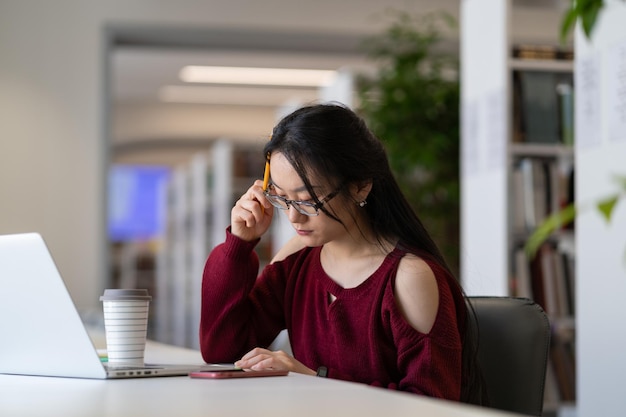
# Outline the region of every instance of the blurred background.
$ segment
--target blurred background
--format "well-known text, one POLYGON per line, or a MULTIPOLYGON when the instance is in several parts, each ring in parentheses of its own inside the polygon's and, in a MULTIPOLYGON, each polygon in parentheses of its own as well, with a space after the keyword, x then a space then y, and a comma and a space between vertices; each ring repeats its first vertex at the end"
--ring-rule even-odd
MULTIPOLYGON (((0 83, 2 91, 0 118, 3 129, 0 152, 2 211, 0 233, 38 231, 45 237, 79 310, 87 319, 100 317, 99 294, 107 287, 147 287, 155 296, 153 312, 162 319, 152 321, 151 335, 160 341, 196 347, 200 273, 208 251, 223 239, 232 203, 263 171, 262 147, 278 118, 300 105, 316 101, 336 100, 358 109, 362 108, 362 76, 377 78, 390 62, 373 58, 371 37, 384 36, 395 20, 390 10, 420 17, 437 11, 447 14, 457 25, 441 27, 433 52, 459 61, 459 0, 372 0, 303 2, 282 0, 248 1, 185 0, 177 2, 138 0, 42 2, 2 0, 0 4, 0 83), (306 70, 321 70, 317 80, 297 80, 283 73, 270 82, 253 73, 234 80, 239 68, 306 70), (198 66, 226 69, 225 74, 211 74, 197 81, 188 80, 198 66)), ((510 37, 515 44, 557 44, 558 26, 567 1, 512 0, 510 37)), ((291 234, 290 226, 276 221, 271 234, 257 249, 264 262, 291 234)), ((458 73, 453 72, 446 79, 458 84, 458 73)))
MULTIPOLYGON (((383 2, 345 2, 334 3, 321 19, 309 19, 307 12, 297 13, 292 4, 268 3, 276 16, 285 15, 281 24, 262 29, 222 25, 108 25, 111 43, 106 55, 109 72, 106 92, 109 96, 108 141, 109 150, 107 235, 109 248, 108 285, 149 287, 156 295, 155 314, 161 311, 160 320, 152 320, 154 338, 183 345, 195 345, 199 303, 197 290, 205 257, 210 248, 222 241, 232 204, 262 172, 263 163, 260 150, 278 118, 302 104, 320 101, 336 100, 359 110, 366 107, 362 100, 377 101, 379 91, 362 91, 361 78, 374 78, 398 63, 371 54, 402 13, 417 19, 407 26, 420 35, 425 29, 418 18, 442 11, 455 23, 436 27, 438 40, 427 53, 452 57, 450 80, 458 86, 459 6, 457 1, 395 1, 383 2), (286 73, 269 82, 262 69, 322 70, 315 80, 299 80, 286 73), (225 74, 209 73, 198 83, 184 79, 185 71, 202 66, 205 71, 225 70, 225 74), (238 68, 258 69, 233 80, 232 76, 238 68)), ((439 166, 448 159, 454 197, 447 211, 441 199, 433 202, 430 217, 422 197, 416 195, 414 204, 422 206, 423 219, 446 254, 453 269, 458 273, 458 108, 446 108, 456 130, 452 139, 456 150, 437 158, 439 166)), ((561 1, 514 1, 512 36, 516 43, 555 44, 559 19, 564 7, 561 1)), ((291 226, 276 221, 271 233, 257 249, 263 263, 292 234, 291 226)), ((434 106, 432 102, 415 102, 416 112, 424 113, 423 105, 434 106)), ((415 120, 417 135, 427 129, 409 115, 409 123, 415 120)), ((250 13, 244 6, 238 12, 242 18, 250 13)), ((435 191, 420 184, 421 189, 435 196, 435 191)), ((225 6, 217 12, 226 12, 231 6, 225 6)), ((436 185, 447 179, 434 178, 436 185)), ((406 144, 398 152, 407 153, 406 144)))

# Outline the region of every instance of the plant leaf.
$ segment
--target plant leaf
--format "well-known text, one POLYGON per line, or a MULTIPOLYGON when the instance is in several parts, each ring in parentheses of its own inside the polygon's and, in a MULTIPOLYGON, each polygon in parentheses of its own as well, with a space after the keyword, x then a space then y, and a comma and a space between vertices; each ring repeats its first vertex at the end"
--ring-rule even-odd
POLYGON ((607 223, 610 222, 613 210, 620 196, 617 194, 601 201, 597 205, 598 209, 605 219, 607 223))
POLYGON ((574 204, 572 202, 561 210, 550 215, 543 223, 539 225, 527 240, 524 248, 528 258, 532 259, 541 245, 548 239, 551 234, 559 228, 564 226, 572 222, 576 216, 577 210, 574 204))
POLYGON ((578 11, 572 3, 571 8, 567 11, 563 18, 561 22, 560 39, 562 45, 566 44, 568 36, 572 30, 575 24, 578 17, 578 11))
POLYGON ((583 5, 581 5, 580 14, 581 21, 583 29, 587 39, 591 39, 591 33, 597 19, 599 12, 603 6, 603 0, 589 0, 583 5))

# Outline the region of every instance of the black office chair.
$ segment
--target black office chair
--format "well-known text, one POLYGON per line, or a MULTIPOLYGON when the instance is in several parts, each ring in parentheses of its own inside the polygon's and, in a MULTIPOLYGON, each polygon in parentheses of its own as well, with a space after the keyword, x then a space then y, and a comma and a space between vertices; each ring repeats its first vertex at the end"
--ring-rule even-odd
POLYGON ((528 415, 541 416, 543 409, 544 386, 550 346, 550 324, 546 314, 540 306, 529 299, 508 297, 473 297, 467 297, 476 315, 479 331, 478 344, 478 353, 488 394, 490 407, 528 415))

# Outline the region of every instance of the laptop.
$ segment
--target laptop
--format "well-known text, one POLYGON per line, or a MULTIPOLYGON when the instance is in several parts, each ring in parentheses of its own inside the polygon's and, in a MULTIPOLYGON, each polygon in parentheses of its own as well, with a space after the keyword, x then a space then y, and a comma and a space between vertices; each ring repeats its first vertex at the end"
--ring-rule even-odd
POLYGON ((147 364, 140 366, 114 367, 102 362, 68 292, 64 282, 41 235, 37 233, 0 235, 0 374, 11 374, 102 379, 188 375, 191 371, 206 370, 236 370, 233 364, 191 364, 187 365, 147 364))

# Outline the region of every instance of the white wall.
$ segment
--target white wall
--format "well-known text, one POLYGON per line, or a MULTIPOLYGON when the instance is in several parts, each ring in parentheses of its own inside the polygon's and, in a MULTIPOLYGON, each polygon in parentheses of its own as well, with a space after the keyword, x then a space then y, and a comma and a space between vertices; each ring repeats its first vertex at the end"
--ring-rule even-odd
MULTIPOLYGON (((624 300, 626 295, 626 201, 622 200, 617 206, 611 223, 607 224, 595 210, 583 210, 576 220, 577 285, 577 364, 578 416, 623 416, 626 409, 624 377, 626 373, 626 333, 624 300)), ((626 78, 626 3, 619 1, 606 1, 590 43, 579 30, 576 36, 576 204, 586 206, 616 191, 617 187, 611 177, 616 174, 626 176, 626 78), (611 116, 621 104, 622 125, 615 140, 611 139, 611 116), (615 83, 617 68, 621 69, 621 89, 615 83), (621 103, 612 95, 621 90, 621 103), (590 69, 597 75, 589 78, 590 69)))
POLYGON ((42 233, 51 248, 54 257, 80 307, 86 307, 97 303, 101 280, 105 273, 103 226, 103 166, 105 155, 101 135, 102 124, 101 65, 100 33, 97 13, 78 1, 52 2, 18 1, 1 1, 0 9, 0 130, 0 234, 34 231, 42 233))

